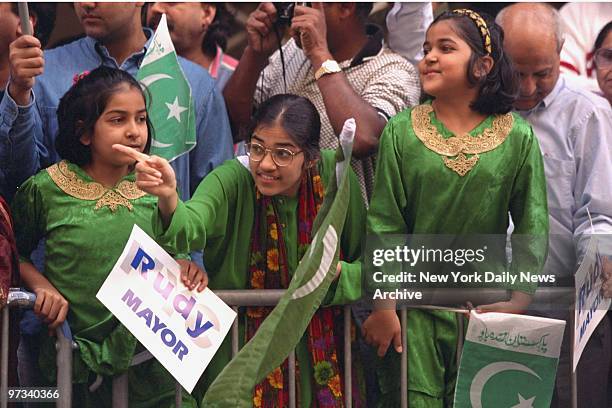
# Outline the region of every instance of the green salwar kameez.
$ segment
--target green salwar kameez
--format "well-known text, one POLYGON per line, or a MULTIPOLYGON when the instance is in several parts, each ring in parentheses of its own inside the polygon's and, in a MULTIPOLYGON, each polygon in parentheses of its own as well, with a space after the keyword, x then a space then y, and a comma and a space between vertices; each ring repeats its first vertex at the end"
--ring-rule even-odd
MULTIPOLYGON (((111 406, 111 376, 126 372, 134 354, 144 350, 135 338, 96 297, 97 292, 121 254, 135 223, 151 235, 151 217, 156 208, 157 198, 149 195, 136 188, 134 174, 127 175, 112 189, 107 189, 93 180, 78 166, 63 160, 27 180, 19 189, 13 201, 18 248, 25 262, 41 239, 45 238, 45 276, 69 303, 68 321, 75 341, 79 348, 74 354, 73 377, 73 406, 111 406), (98 374, 105 379, 97 391, 89 393, 86 388, 95 381, 98 374)), ((130 407, 160 407, 174 405, 175 380, 157 361, 153 359, 128 369, 130 407)), ((40 370, 51 384, 55 384, 55 337, 49 337, 46 330, 41 330, 40 370)), ((195 406, 195 401, 184 391, 184 406, 195 406)))
MULTIPOLYGON (((203 249, 204 259, 209 279, 209 286, 212 290, 245 289, 249 287, 250 240, 255 219, 256 188, 252 175, 239 158, 226 162, 214 170, 205 178, 189 201, 179 203, 168 228, 164 230, 157 212, 154 219, 154 230, 157 241, 169 251, 190 251, 203 249)), ((365 227, 365 209, 356 177, 351 171, 350 178, 350 195, 347 216, 341 239, 341 249, 343 256, 342 272, 338 280, 334 282, 324 302, 325 305, 338 305, 353 302, 361 297, 361 269, 358 263, 351 263, 359 258, 361 251, 361 241, 365 227)), ((289 272, 291 276, 298 266, 298 197, 276 196, 274 198, 284 238, 289 272)), ((296 358, 300 367, 299 390, 299 403, 303 408, 312 406, 313 372, 306 344, 303 337, 296 350, 296 358)), ((228 336, 204 373, 196 388, 202 395, 231 358, 231 344, 228 336)), ((320 176, 325 187, 330 176, 335 176, 334 151, 321 151, 321 158, 317 163, 320 176)), ((245 333, 244 316, 240 316, 240 333, 245 333)), ((244 342, 244 334, 239 341, 244 342)))
MULTIPOLYGON (((529 124, 517 115, 511 113, 503 119, 489 116, 469 133, 469 137, 480 137, 487 129, 501 142, 491 150, 479 153, 476 163, 463 175, 448 166, 443 156, 427 146, 435 146, 434 136, 448 139, 453 135, 436 117, 429 104, 404 111, 390 120, 380 139, 374 190, 367 219, 367 233, 381 236, 388 234, 494 234, 505 235, 509 225, 508 212, 512 217, 515 227, 514 233, 544 237, 544 243, 548 233, 548 219, 545 181, 541 154, 537 141, 529 124), (414 109, 420 110, 421 115, 413 114, 414 109)), ((457 328, 455 315, 447 312, 408 311, 408 385, 410 408, 452 406, 456 371, 456 338, 457 328)), ((382 396, 379 405, 389 407, 399 406, 399 355, 390 350, 380 364, 378 372, 382 396)), ((546 246, 534 244, 527 249, 530 265, 540 270, 546 255, 546 246)), ((528 284, 518 284, 506 288, 532 293, 536 287, 528 284)), ((465 155, 468 160, 476 155, 465 155)))

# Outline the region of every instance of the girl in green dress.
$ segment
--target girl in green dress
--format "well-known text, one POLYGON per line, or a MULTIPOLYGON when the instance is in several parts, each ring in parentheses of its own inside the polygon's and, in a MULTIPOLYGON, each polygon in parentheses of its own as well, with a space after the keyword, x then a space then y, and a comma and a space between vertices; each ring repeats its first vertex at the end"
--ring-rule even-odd
MULTIPOLYGON (((441 14, 427 29, 423 60, 418 64, 423 91, 433 99, 403 112, 390 120, 381 137, 378 156, 374 190, 367 219, 367 233, 380 237, 386 234, 445 234, 454 235, 495 234, 504 241, 510 212, 515 225, 514 233, 536 238, 514 261, 527 262, 538 273, 545 261, 548 226, 546 191, 541 154, 531 127, 519 116, 510 112, 517 90, 516 77, 502 48, 503 31, 492 19, 469 10, 457 10, 441 14)), ((447 312, 430 312, 414 310, 408 313, 408 387, 410 407, 440 407, 452 405, 456 368, 456 331, 455 316, 447 312)), ((365 340, 378 348, 378 356, 384 356, 391 342, 397 352, 401 352, 400 325, 393 300, 375 302, 374 311, 364 324, 365 340)), ((390 350, 381 366, 379 381, 382 393, 380 406, 399 406, 399 356, 390 350)), ((523 281, 507 287, 511 292, 508 300, 478 307, 479 311, 525 311, 535 287, 523 281)))
MULTIPOLYGON (((309 247, 313 222, 324 197, 327 180, 335 174, 334 151, 319 151, 320 118, 314 105, 305 98, 292 95, 277 95, 262 104, 255 115, 249 132, 248 155, 224 163, 203 180, 192 199, 184 203, 178 199, 174 173, 166 161, 155 156, 137 164, 137 181, 140 188, 159 197, 158 210, 153 221, 157 240, 171 250, 180 251, 204 250, 204 261, 209 276, 211 289, 286 289, 300 259, 309 247)), ((296 357, 299 373, 297 381, 299 404, 303 407, 343 407, 343 372, 339 347, 342 343, 339 308, 322 308, 316 312, 296 350, 296 357)), ((341 239, 341 261, 338 266, 339 276, 324 301, 328 305, 348 303, 361 297, 361 277, 359 264, 350 264, 360 256, 365 210, 355 176, 351 172, 349 207, 341 239)), ((253 406, 258 407, 288 407, 288 378, 286 361, 253 389, 253 406)), ((205 390, 231 358, 230 341, 226 340, 204 373, 200 385, 205 390)), ((245 341, 252 337, 270 309, 251 307, 240 320, 245 341)), ((355 389, 353 393, 355 404, 359 405, 360 393, 355 389)))
MULTIPOLYGON (((64 160, 38 173, 21 186, 13 202, 18 248, 22 256, 20 270, 23 283, 37 295, 34 311, 48 324, 50 333, 67 319, 79 348, 75 353, 73 373, 73 399, 75 406, 111 406, 111 376, 127 371, 133 356, 141 348, 134 336, 96 299, 96 294, 120 255, 135 223, 150 233, 150 219, 156 207, 156 199, 137 188, 133 171, 134 160, 130 156, 113 151, 111 146, 118 143, 146 152, 150 144, 150 125, 148 120, 144 93, 138 82, 129 74, 117 69, 102 67, 91 72, 75 76, 75 83, 61 99, 58 109, 59 132, 56 141, 57 151, 64 160), (44 275, 37 270, 28 257, 43 237, 46 241, 44 275), (88 388, 99 377, 105 379, 95 392, 89 392, 88 388)), ((130 406, 169 406, 174 400, 174 380, 154 358, 129 370, 130 406)), ((55 369, 54 341, 45 333, 41 333, 40 371, 50 381, 54 381, 55 369)), ((182 281, 191 289, 203 290, 207 281, 204 273, 189 262, 182 262, 182 281)))

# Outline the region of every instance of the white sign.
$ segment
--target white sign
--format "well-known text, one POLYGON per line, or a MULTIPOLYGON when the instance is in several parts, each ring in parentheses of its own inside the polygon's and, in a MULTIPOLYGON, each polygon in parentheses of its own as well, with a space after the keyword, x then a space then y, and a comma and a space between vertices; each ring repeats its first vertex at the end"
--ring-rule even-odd
POLYGON ((228 332, 237 314, 207 288, 203 292, 191 291, 184 286, 180 279, 180 266, 163 249, 138 226, 134 225, 125 249, 97 294, 97 298, 109 309, 175 378, 187 391, 191 392, 228 332))
POLYGON ((599 239, 597 235, 592 235, 589 244, 587 251, 582 262, 575 275, 575 288, 576 292, 573 358, 573 370, 575 371, 582 353, 590 337, 600 322, 605 316, 610 306, 612 299, 603 297, 601 290, 602 284, 603 256, 599 253, 598 246, 599 239))

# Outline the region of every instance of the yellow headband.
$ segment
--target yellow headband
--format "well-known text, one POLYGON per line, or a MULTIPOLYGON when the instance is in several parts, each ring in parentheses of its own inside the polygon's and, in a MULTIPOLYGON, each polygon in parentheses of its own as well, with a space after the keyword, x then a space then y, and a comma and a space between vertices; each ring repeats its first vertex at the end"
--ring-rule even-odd
POLYGON ((469 17, 476 25, 480 32, 483 42, 483 47, 489 56, 492 52, 491 39, 490 32, 484 19, 476 12, 472 10, 466 9, 459 9, 451 11, 452 13, 469 17))

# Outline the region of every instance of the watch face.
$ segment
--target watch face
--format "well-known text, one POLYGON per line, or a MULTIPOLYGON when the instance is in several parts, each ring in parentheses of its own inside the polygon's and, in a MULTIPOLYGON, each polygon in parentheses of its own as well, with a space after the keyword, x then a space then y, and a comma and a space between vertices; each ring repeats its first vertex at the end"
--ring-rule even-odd
POLYGON ((339 66, 336 61, 331 60, 327 60, 321 65, 324 66, 326 70, 336 72, 340 69, 339 66))

